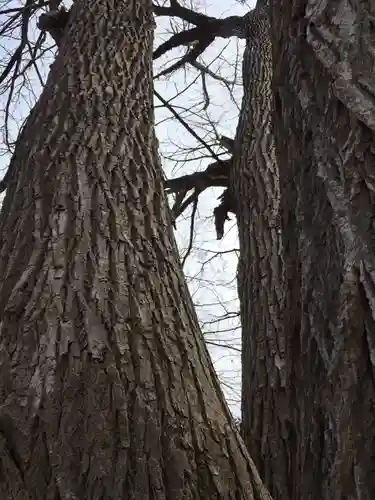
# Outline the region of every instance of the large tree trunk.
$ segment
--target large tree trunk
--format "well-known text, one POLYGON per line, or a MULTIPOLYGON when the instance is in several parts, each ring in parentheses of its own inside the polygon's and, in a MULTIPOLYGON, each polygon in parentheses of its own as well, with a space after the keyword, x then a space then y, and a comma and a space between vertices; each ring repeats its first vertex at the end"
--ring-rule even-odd
POLYGON ((374 200, 375 156, 375 58, 374 3, 369 1, 292 1, 274 0, 272 14, 272 30, 276 110, 274 122, 280 173, 284 252, 289 293, 285 310, 287 386, 289 412, 284 421, 289 430, 289 465, 293 499, 354 499, 369 500, 375 498, 375 259, 374 200))
POLYGON ((165 199, 155 143, 152 108, 152 31, 151 0, 98 1, 76 0, 68 28, 45 89, 24 130, 12 161, 12 178, 0 216, 0 412, 1 452, 0 498, 30 500, 87 499, 236 499, 269 498, 233 426, 205 347, 179 265, 165 199))
POLYGON ((244 94, 235 143, 234 159, 230 174, 232 195, 236 202, 236 207, 240 248, 240 256, 238 268, 238 289, 241 308, 242 340, 242 435, 262 478, 274 498, 288 499, 288 482, 287 459, 280 423, 284 412, 285 396, 282 392, 285 380, 284 367, 284 339, 281 319, 284 301, 284 281, 280 223, 280 196, 278 170, 272 126, 273 98, 272 93, 272 48, 269 32, 268 9, 261 0, 255 9, 246 16, 246 46, 243 63, 243 76, 244 94))

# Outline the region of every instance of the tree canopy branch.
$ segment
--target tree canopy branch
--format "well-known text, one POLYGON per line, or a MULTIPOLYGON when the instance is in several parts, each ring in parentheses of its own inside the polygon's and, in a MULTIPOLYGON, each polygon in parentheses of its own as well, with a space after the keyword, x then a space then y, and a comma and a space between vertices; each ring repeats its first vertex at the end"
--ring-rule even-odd
POLYGON ((215 159, 219 162, 222 161, 221 159, 210 146, 210 145, 205 142, 193 129, 189 124, 185 122, 171 104, 169 103, 154 89, 154 94, 160 101, 172 114, 181 125, 206 149, 207 149, 214 159, 215 159))
POLYGON ((215 39, 216 37, 227 38, 234 36, 241 38, 245 38, 245 18, 242 16, 232 16, 222 19, 207 16, 203 14, 197 13, 180 5, 174 0, 169 7, 154 5, 154 11, 156 15, 165 15, 178 17, 183 20, 195 25, 193 28, 172 35, 170 39, 163 43, 154 51, 153 56, 154 60, 159 58, 167 52, 175 48, 197 42, 193 49, 186 54, 182 59, 170 67, 158 74, 157 77, 163 76, 181 67, 188 62, 192 63, 215 39))
POLYGON ((201 13, 196 12, 181 5, 175 0, 171 0, 169 7, 157 5, 153 4, 154 13, 158 16, 162 16, 177 17, 196 26, 200 26, 206 23, 211 20, 215 20, 215 18, 206 15, 201 13))
POLYGON ((184 56, 178 61, 168 68, 165 69, 155 76, 155 78, 160 78, 158 77, 164 76, 182 67, 187 63, 192 63, 196 61, 197 57, 203 53, 210 44, 214 41, 215 37, 213 36, 206 39, 200 41, 184 56))
POLYGON ((224 224, 226 220, 229 220, 228 215, 229 211, 235 212, 233 201, 228 189, 229 181, 229 173, 232 157, 223 161, 212 163, 203 172, 197 172, 172 179, 167 180, 165 184, 167 194, 175 193, 176 197, 175 202, 171 210, 173 222, 186 210, 191 203, 196 203, 200 194, 209 187, 225 187, 227 188, 219 198, 221 200, 219 206, 214 209, 215 226, 217 234, 217 239, 222 239, 224 232, 224 224), (187 193, 193 189, 193 193, 186 197, 187 193))

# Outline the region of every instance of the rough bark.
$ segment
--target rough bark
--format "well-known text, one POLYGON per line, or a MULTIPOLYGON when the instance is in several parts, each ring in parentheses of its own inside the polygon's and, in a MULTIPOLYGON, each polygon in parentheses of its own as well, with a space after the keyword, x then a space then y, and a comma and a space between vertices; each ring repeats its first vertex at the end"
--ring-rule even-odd
POLYGON ((375 233, 374 229, 375 127, 375 11, 374 2, 337 0, 326 1, 274 0, 272 10, 272 31, 274 66, 275 132, 280 173, 283 236, 288 292, 284 323, 287 332, 286 357, 286 387, 288 399, 285 425, 288 430, 289 469, 292 499, 353 499, 369 500, 375 498, 375 370, 375 233))
POLYGON ((242 336, 242 435, 262 478, 274 498, 288 498, 286 460, 279 415, 284 412, 285 397, 282 392, 284 383, 284 341, 281 319, 284 299, 283 270, 279 209, 280 198, 278 172, 272 126, 273 99, 272 92, 272 47, 269 32, 268 8, 261 0, 255 9, 248 14, 246 21, 246 46, 243 62, 243 76, 244 94, 236 136, 233 164, 230 173, 230 185, 233 197, 236 201, 236 209, 240 247, 240 255, 238 267, 238 289, 241 308, 242 336))
POLYGON ((174 500, 185 499, 269 499, 233 425, 205 347, 178 260, 163 189, 163 181, 155 143, 152 107, 151 71, 153 22, 150 1, 78 0, 74 5, 67 30, 43 93, 24 130, 12 160, 11 179, 0 217, 0 472, 0 498, 21 500, 94 499, 174 500))

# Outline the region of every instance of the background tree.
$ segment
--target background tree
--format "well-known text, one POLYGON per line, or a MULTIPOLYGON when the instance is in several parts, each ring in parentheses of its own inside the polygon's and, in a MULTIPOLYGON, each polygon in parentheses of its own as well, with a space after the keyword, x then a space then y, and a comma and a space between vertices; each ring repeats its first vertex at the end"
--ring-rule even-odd
POLYGON ((273 106, 272 83, 273 67, 268 8, 268 1, 259 0, 255 9, 245 16, 244 25, 246 37, 246 47, 243 58, 243 75, 244 93, 234 147, 233 161, 230 168, 229 192, 233 199, 236 213, 240 246, 238 270, 238 290, 241 309, 242 339, 242 434, 262 477, 274 498, 289 498, 287 458, 280 434, 279 413, 284 402, 280 390, 284 381, 284 351, 285 341, 281 321, 284 308, 285 290, 280 218, 280 196, 279 175, 273 131, 273 106))
POLYGON ((127 0, 120 4, 105 0, 91 2, 80 0, 73 5, 59 50, 43 92, 18 139, 7 180, 7 190, 0 217, 0 310, 1 324, 0 371, 0 423, 2 435, 0 492, 3 498, 158 498, 162 499, 197 498, 238 499, 269 498, 231 420, 199 330, 194 310, 182 275, 163 188, 163 178, 157 154, 152 107, 152 38, 153 26, 151 1, 127 0))

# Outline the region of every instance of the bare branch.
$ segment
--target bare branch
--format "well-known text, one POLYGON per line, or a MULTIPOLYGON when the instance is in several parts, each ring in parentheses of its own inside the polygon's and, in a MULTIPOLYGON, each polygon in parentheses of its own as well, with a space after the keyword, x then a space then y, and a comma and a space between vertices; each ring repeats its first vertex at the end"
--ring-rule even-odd
POLYGON ((189 242, 187 250, 183 258, 182 262, 182 266, 183 268, 185 264, 187 259, 190 254, 193 245, 194 235, 194 229, 196 210, 197 212, 198 200, 199 196, 200 195, 196 194, 194 200, 193 208, 191 218, 190 229, 189 242))
POLYGON ((189 63, 199 71, 203 73, 208 75, 214 79, 223 83, 227 86, 232 86, 236 84, 236 82, 227 80, 227 79, 219 75, 218 75, 207 67, 197 61, 189 61, 189 63))
MULTIPOLYGON (((182 59, 178 61, 170 67, 164 70, 155 76, 155 78, 160 78, 158 77, 164 76, 182 67, 187 63, 191 63, 195 61, 199 55, 201 55, 212 42, 213 42, 216 37, 212 36, 202 40, 198 41, 193 47, 182 59)), ((183 33, 177 33, 180 34, 187 32, 181 32, 183 33)))
POLYGON ((204 171, 186 175, 177 178, 166 180, 166 189, 168 193, 178 192, 182 189, 186 189, 188 191, 195 189, 202 192, 209 187, 228 187, 230 165, 232 160, 231 158, 229 159, 223 160, 210 164, 204 171))
POLYGON ((10 73, 15 66, 15 75, 21 63, 23 51, 27 44, 28 40, 28 26, 29 20, 31 16, 31 10, 33 7, 33 0, 27 0, 26 8, 19 12, 22 13, 21 40, 18 48, 14 52, 9 62, 4 70, 0 76, 0 86, 10 73))
POLYGON ((60 9, 51 11, 40 16, 38 24, 38 28, 43 32, 44 31, 48 32, 55 42, 58 47, 60 46, 65 30, 67 24, 69 19, 70 12, 63 7, 60 9))
MULTIPOLYGON (((176 199, 171 211, 172 215, 174 221, 186 210, 191 203, 195 203, 195 201, 203 191, 210 187, 218 186, 227 187, 229 180, 229 170, 232 159, 228 159, 210 164, 205 171, 182 176, 178 178, 167 180, 165 184, 167 194, 176 193, 176 199), (193 189, 194 190, 192 194, 186 198, 187 193, 193 189)), ((227 216, 228 209, 228 200, 220 212, 220 216, 225 212, 224 221, 227 216)), ((222 226, 225 226, 223 221, 222 226)))
POLYGON ((201 144, 210 152, 211 156, 219 162, 222 161, 220 158, 206 142, 184 121, 170 104, 155 90, 154 91, 155 95, 172 114, 187 131, 201 144))
POLYGON ((159 46, 154 52, 153 56, 154 60, 159 58, 171 49, 197 42, 191 50, 179 61, 156 76, 159 77, 165 75, 181 67, 188 62, 193 62, 214 41, 216 37, 227 38, 234 36, 241 38, 245 38, 245 30, 244 17, 238 16, 231 16, 223 19, 219 19, 195 13, 189 9, 180 6, 178 3, 172 2, 171 7, 154 6, 155 13, 161 15, 174 15, 195 25, 195 27, 175 34, 168 40, 159 46))
POLYGON ((230 190, 226 189, 219 198, 221 201, 220 203, 214 210, 215 227, 218 240, 222 239, 224 234, 224 228, 225 222, 230 220, 229 215, 228 217, 228 212, 236 213, 235 205, 235 201, 231 195, 230 190))
POLYGON ((215 20, 215 18, 206 15, 201 13, 198 13, 192 10, 182 6, 175 0, 171 0, 170 7, 163 6, 153 5, 154 12, 156 16, 162 16, 177 17, 187 22, 196 26, 201 26, 211 20, 215 20))

